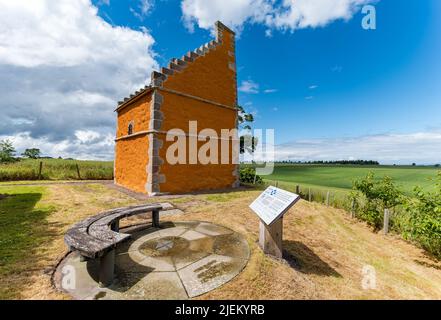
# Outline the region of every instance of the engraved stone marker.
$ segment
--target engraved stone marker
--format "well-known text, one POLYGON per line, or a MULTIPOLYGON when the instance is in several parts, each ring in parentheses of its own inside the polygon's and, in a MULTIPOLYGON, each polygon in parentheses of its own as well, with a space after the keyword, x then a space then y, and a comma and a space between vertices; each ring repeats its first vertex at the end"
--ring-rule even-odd
POLYGON ((271 186, 269 186, 249 207, 260 217, 259 244, 265 253, 274 256, 278 258, 282 258, 282 247, 283 215, 300 199, 299 195, 271 186))

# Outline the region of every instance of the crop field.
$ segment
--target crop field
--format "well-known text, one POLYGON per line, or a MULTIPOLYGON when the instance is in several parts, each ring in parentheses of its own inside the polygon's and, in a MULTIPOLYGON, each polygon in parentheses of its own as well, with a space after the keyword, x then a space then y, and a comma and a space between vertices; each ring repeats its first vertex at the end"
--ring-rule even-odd
POLYGON ((435 184, 430 179, 435 177, 440 168, 433 167, 411 166, 371 166, 339 165, 315 165, 277 164, 272 175, 263 177, 266 183, 272 183, 277 180, 280 185, 295 187, 295 185, 317 189, 326 189, 337 192, 344 192, 352 188, 352 184, 354 180, 364 177, 370 172, 374 173, 377 179, 381 179, 385 175, 392 177, 395 183, 406 193, 410 193, 416 185, 426 188, 429 188, 435 184))
POLYGON ((16 162, 4 164, 0 164, 0 181, 38 180, 104 180, 113 179, 113 161, 87 161, 56 159, 26 159, 16 162), (40 162, 42 165, 40 174, 40 162))

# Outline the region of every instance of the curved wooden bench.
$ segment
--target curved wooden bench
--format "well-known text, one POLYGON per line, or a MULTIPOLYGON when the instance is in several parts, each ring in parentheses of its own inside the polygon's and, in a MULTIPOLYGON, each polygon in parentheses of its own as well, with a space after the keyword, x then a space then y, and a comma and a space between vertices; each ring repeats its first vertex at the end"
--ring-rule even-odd
POLYGON ((100 286, 109 286, 113 281, 115 253, 115 249, 118 244, 130 238, 130 234, 119 233, 119 220, 134 215, 152 212, 152 225, 159 228, 159 212, 163 207, 158 204, 147 204, 149 205, 132 206, 109 210, 86 219, 72 226, 65 235, 64 240, 70 251, 78 251, 83 258, 96 259, 100 258, 99 279, 100 286))

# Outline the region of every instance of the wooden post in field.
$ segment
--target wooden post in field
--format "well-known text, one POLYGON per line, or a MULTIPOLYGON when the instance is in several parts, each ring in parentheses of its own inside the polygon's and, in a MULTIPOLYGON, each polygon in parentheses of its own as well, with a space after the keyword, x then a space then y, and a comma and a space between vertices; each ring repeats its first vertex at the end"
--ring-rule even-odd
POLYGON ((326 206, 329 206, 329 201, 330 193, 331 192, 327 191, 326 198, 326 206))
POLYGON ((389 209, 385 208, 384 211, 384 223, 383 230, 384 234, 387 234, 389 231, 389 226, 390 214, 389 209))
POLYGON ((299 195, 300 195, 300 186, 298 185, 296 185, 296 194, 299 195))
POLYGON ((78 164, 76 164, 76 168, 79 181, 80 180, 81 180, 80 172, 78 164))
POLYGON ((257 172, 256 174, 255 172, 253 184, 255 185, 256 183, 257 172))
POLYGON ((42 169, 43 163, 44 162, 40 161, 39 166, 39 171, 38 178, 39 180, 42 179, 42 169))
POLYGON ((275 181, 275 186, 278 187, 278 181, 275 181))
POLYGON ((354 218, 355 216, 355 199, 353 199, 351 205, 351 218, 354 218))
POLYGON ((309 186, 308 191, 308 197, 310 203, 312 199, 311 191, 311 189, 309 186))

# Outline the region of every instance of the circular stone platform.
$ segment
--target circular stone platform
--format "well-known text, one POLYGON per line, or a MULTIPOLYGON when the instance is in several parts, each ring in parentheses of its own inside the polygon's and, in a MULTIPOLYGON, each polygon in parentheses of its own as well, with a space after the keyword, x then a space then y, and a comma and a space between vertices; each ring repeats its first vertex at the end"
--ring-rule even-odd
POLYGON ((69 254, 59 265, 54 276, 54 281, 58 288, 66 292, 76 299, 188 299, 210 291, 229 281, 242 271, 249 258, 249 247, 243 236, 227 228, 206 222, 167 222, 161 224, 161 228, 131 227, 119 231, 132 234, 132 239, 120 245, 116 250, 115 265, 115 283, 108 288, 100 288, 97 282, 99 261, 93 261, 81 262, 78 254, 74 252, 69 254))

